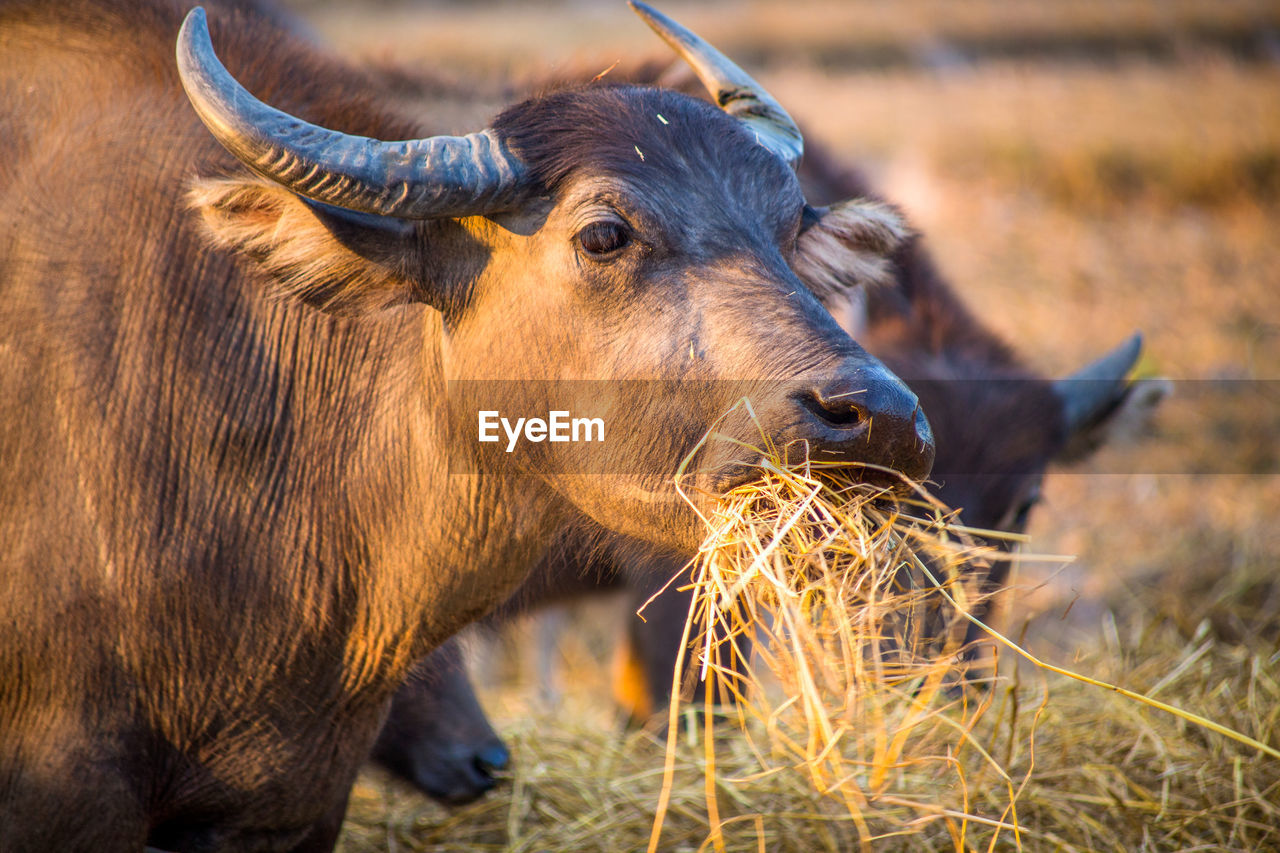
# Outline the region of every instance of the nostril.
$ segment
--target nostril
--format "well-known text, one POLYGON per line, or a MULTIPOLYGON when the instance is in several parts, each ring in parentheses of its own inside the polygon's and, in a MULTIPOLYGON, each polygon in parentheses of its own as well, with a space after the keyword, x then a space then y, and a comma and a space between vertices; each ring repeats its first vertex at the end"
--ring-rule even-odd
POLYGON ((816 390, 800 394, 800 402, 807 410, 826 423, 843 428, 853 427, 867 419, 866 405, 858 397, 866 392, 860 389, 826 393, 816 390))

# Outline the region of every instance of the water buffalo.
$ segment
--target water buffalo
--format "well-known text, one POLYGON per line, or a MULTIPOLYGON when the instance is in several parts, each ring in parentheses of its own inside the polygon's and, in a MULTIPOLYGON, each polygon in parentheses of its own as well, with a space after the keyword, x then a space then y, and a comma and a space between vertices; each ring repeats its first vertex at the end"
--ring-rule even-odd
MULTIPOLYGON (((785 112, 736 66, 653 10, 636 3, 643 17, 696 66, 721 108, 663 89, 599 84, 538 96, 505 109, 485 130, 459 137, 385 110, 368 78, 239 1, 189 13, 181 0, 10 0, 0 4, 0 353, 0 763, 0 850, 330 850, 351 784, 410 665, 512 592, 550 545, 577 526, 687 552, 700 536, 698 518, 673 490, 671 475, 713 424, 731 437, 807 442, 816 452, 893 464, 914 477, 929 473, 934 448, 916 396, 841 330, 797 277, 810 235, 880 227, 874 205, 807 208, 793 171, 802 139, 785 112), (561 408, 551 389, 566 378, 597 395, 602 383, 628 378, 615 403, 629 418, 610 428, 610 471, 571 471, 544 449, 509 455, 459 430, 487 407, 528 414, 561 408), (743 392, 751 396, 759 425, 719 419, 743 392)), ((722 441, 697 454, 695 484, 706 501, 746 476, 747 449, 722 441)))
MULTIPOLYGON (((919 235, 895 234, 888 244, 868 245, 865 234, 823 235, 829 262, 820 269, 797 266, 801 278, 857 339, 910 384, 928 411, 938 451, 933 474, 937 494, 950 505, 961 509, 963 522, 977 528, 1021 532, 1039 497, 1044 471, 1053 462, 1076 462, 1106 441, 1111 429, 1157 404, 1165 389, 1160 382, 1130 382, 1126 377, 1140 354, 1137 335, 1066 379, 1051 381, 1033 370, 971 312, 936 268, 919 235), (873 257, 875 248, 892 252, 891 280, 849 268, 873 257), (871 285, 854 288, 841 285, 852 278, 871 285)), ((542 561, 512 598, 490 617, 496 622, 527 609, 604 590, 625 589, 632 610, 642 606, 688 563, 688 553, 662 552, 581 538, 564 544, 542 561)), ((689 601, 673 584, 644 609, 644 619, 629 619, 614 693, 635 719, 645 719, 667 700, 689 601)), ((821 147, 810 144, 798 172, 808 200, 819 204, 843 198, 876 198, 874 189, 860 172, 845 168, 821 147)), ((384 732, 376 762, 397 755, 400 776, 413 779, 403 768, 411 764, 426 775, 434 730, 401 723, 392 735, 384 732)), ((680 82, 680 77, 654 64, 610 72, 631 80, 680 82)), ((411 685, 400 693, 391 720, 413 707, 440 701, 411 685)), ((994 588, 1004 583, 1008 564, 997 564, 988 580, 994 588)), ((450 687, 471 698, 471 684, 459 679, 450 687)))

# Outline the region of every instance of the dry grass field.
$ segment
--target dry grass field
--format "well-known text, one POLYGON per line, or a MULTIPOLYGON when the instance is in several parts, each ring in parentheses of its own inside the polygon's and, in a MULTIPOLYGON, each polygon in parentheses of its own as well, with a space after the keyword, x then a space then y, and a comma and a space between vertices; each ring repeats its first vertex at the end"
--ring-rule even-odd
MULTIPOLYGON (((1174 394, 1141 440, 1111 447, 1081 467, 1052 472, 1030 531, 1035 552, 1076 556, 1074 563, 1024 564, 1004 607, 1003 626, 1046 657, 1183 706, 1280 748, 1280 226, 1280 4, 1259 2, 1053 0, 1044 3, 724 0, 663 7, 746 63, 817 140, 870 172, 885 195, 903 207, 962 296, 1034 365, 1062 375, 1140 328, 1147 338, 1146 371, 1173 378, 1174 394)), ((1015 671, 989 735, 1023 788, 1019 835, 960 834, 934 827, 877 842, 874 849, 1187 850, 1280 850, 1280 762, 1114 696, 1023 668, 1015 671)), ((606 687, 614 604, 577 607, 583 626, 563 636, 558 697, 549 706, 524 660, 489 663, 511 677, 493 678, 483 697, 516 757, 508 784, 476 805, 451 814, 372 772, 357 786, 342 850, 617 850, 643 848, 661 777, 661 748, 644 734, 623 732, 606 687)), ((588 68, 661 53, 647 30, 618 3, 335 3, 298 0, 297 11, 343 52, 456 80, 480 81, 479 117, 498 105, 505 75, 542 75, 583 62, 588 68)), ((730 849, 848 850, 856 838, 835 816, 796 812, 796 797, 723 781, 720 789, 748 815, 727 834, 730 849)), ((706 835, 696 731, 683 734, 682 771, 662 848, 698 850, 706 835)), ((749 762, 725 746, 721 776, 750 772, 749 762)))

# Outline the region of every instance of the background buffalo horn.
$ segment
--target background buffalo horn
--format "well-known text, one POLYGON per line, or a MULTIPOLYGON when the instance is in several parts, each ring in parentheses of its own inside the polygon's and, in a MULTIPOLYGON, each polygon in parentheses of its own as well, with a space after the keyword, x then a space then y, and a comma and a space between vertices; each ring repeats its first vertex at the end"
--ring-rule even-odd
POLYGON ((186 16, 177 40, 177 63, 182 83, 198 115, 219 142, 254 171, 306 197, 343 208, 377 215, 422 219, 475 215, 509 209, 518 198, 523 167, 490 129, 462 137, 442 136, 390 143, 341 133, 302 121, 257 100, 232 77, 214 53, 203 8, 196 7, 186 16))
POLYGON ((1054 382, 1054 390, 1063 402, 1068 435, 1083 429, 1105 416, 1123 399, 1128 374, 1138 360, 1142 345, 1142 335, 1135 334, 1118 347, 1065 378, 1054 382))
POLYGON ((794 169, 798 164, 803 153, 803 139, 797 125, 781 105, 738 66, 701 38, 660 12, 640 0, 628 0, 632 9, 689 64, 720 107, 726 112, 744 122, 755 134, 760 144, 766 147, 794 169))

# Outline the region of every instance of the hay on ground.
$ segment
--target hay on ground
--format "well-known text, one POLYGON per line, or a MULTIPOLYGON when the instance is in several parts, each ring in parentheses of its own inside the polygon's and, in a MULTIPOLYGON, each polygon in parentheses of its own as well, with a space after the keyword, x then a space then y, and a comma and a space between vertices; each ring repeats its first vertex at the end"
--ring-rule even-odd
POLYGON ((520 714, 502 726, 516 759, 511 783, 473 806, 447 814, 379 776, 364 777, 353 799, 342 850, 751 850, 1256 850, 1280 845, 1280 683, 1273 677, 1280 650, 1233 645, 1205 630, 1190 641, 1169 622, 1138 622, 1126 628, 1133 648, 1121 648, 1119 628, 1073 663, 1094 680, 1050 678, 1051 665, 1029 670, 1005 665, 1009 654, 981 666, 966 665, 964 639, 983 573, 1002 553, 955 523, 944 508, 918 489, 904 497, 855 483, 835 469, 813 465, 787 469, 773 461, 760 482, 731 493, 708 522, 712 533, 697 565, 689 634, 698 650, 691 669, 709 680, 707 708, 676 706, 670 711, 668 737, 574 724, 575 713, 520 714), (732 667, 733 637, 755 639, 756 656, 732 667), (1145 691, 1192 714, 1135 697, 1145 691))

